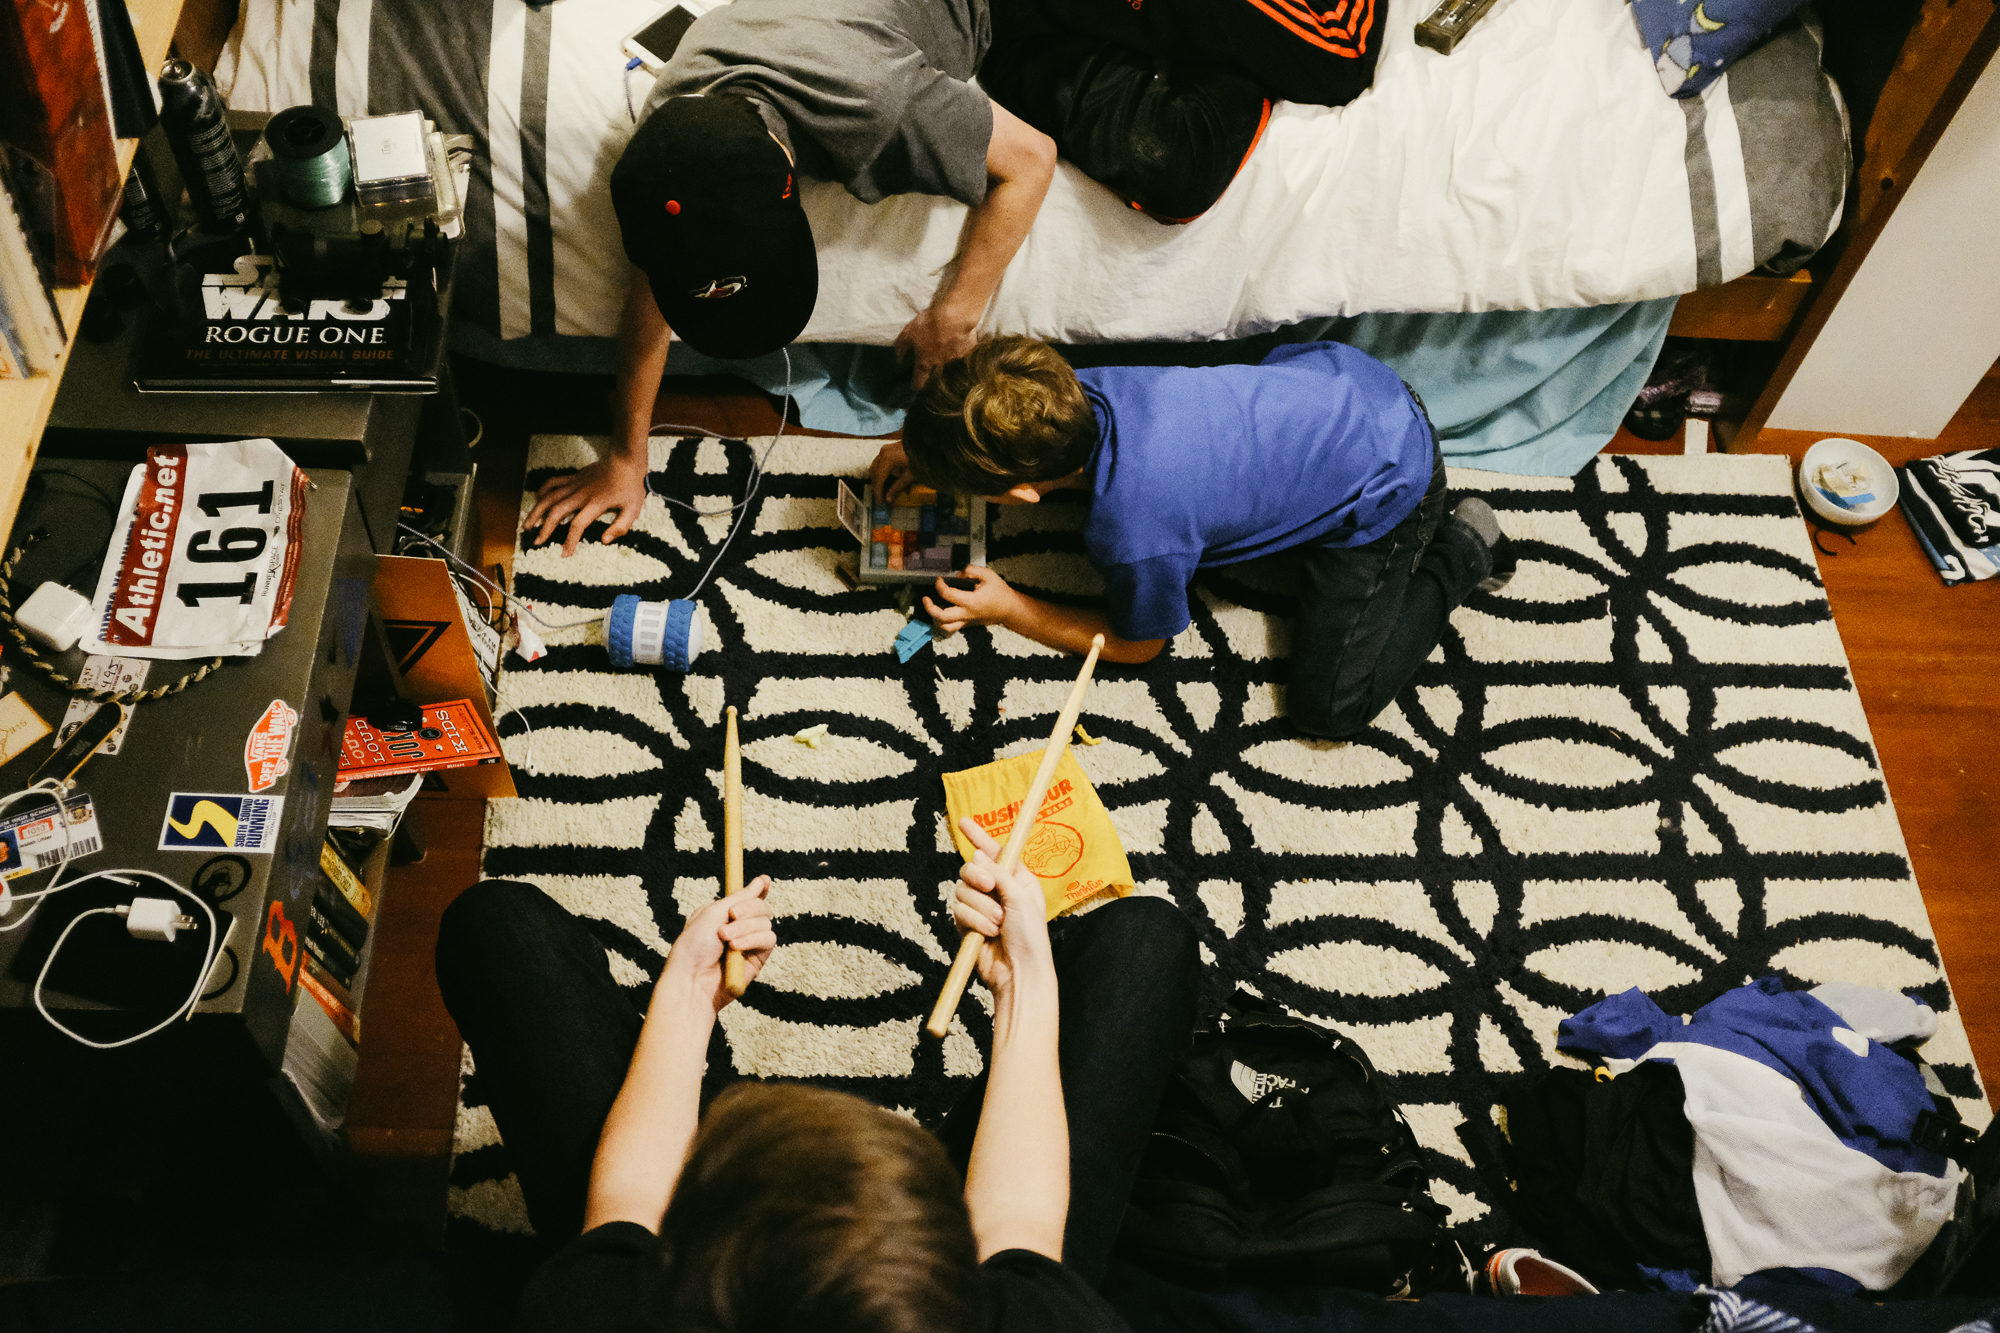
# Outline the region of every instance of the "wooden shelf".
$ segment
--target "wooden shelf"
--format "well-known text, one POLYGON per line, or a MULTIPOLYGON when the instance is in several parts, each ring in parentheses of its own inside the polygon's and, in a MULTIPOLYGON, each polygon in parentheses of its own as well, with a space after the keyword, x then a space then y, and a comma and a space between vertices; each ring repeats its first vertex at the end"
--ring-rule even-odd
MULTIPOLYGON (((89 292, 89 286, 60 288, 56 299, 68 338, 62 358, 51 373, 29 379, 0 381, 0 534, 10 531, 33 463, 89 292)), ((147 70, 157 69, 165 59, 182 7, 182 0, 126 0, 147 70)), ((120 140, 118 149, 121 177, 129 171, 139 140, 120 140)))

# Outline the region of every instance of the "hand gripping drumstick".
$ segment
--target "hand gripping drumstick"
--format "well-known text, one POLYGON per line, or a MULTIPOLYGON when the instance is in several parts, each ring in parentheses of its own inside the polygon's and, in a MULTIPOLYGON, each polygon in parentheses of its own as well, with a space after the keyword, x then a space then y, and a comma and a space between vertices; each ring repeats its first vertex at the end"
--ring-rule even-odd
MULTIPOLYGON (((1020 803, 1012 828, 998 863, 1000 876, 1008 876, 1017 866, 1056 768, 1067 748, 1104 640, 1103 634, 1095 635, 1085 662, 1051 733, 1040 764, 1020 803)), ((934 1038, 944 1037, 976 963, 980 949, 986 938, 975 931, 967 931, 962 937, 954 961, 925 1029, 934 1038)))
MULTIPOLYGON (((736 709, 732 706, 726 710, 725 750, 723 764, 724 810, 723 845, 724 849, 723 894, 726 898, 741 891, 744 885, 742 843, 741 797, 741 771, 736 709)), ((730 995, 741 998, 747 987, 744 959, 740 951, 733 947, 727 950, 724 961, 724 986, 730 995)))

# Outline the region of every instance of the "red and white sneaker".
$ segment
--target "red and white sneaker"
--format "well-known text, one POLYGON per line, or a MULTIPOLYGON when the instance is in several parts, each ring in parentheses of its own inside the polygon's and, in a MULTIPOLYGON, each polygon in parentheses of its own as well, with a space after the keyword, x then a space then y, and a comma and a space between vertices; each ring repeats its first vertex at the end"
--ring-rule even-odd
POLYGON ((1561 1296, 1599 1293, 1598 1289, 1578 1273, 1527 1248, 1510 1248, 1497 1251, 1486 1262, 1485 1275, 1493 1295, 1561 1296))

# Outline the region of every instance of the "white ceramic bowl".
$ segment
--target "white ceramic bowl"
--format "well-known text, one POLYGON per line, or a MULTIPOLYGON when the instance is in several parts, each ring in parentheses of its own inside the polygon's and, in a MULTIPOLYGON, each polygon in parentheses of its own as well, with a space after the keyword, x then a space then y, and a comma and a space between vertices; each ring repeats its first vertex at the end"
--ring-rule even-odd
POLYGON ((1812 511, 1826 521, 1843 526, 1863 526, 1878 520, 1895 507, 1899 493, 1898 480, 1894 469, 1881 454, 1858 441, 1835 437, 1820 440, 1808 449, 1799 466, 1799 489, 1812 511), (1865 501, 1848 498, 1844 504, 1835 501, 1815 483, 1818 468, 1826 464, 1839 464, 1860 462, 1867 468, 1873 498, 1865 501))

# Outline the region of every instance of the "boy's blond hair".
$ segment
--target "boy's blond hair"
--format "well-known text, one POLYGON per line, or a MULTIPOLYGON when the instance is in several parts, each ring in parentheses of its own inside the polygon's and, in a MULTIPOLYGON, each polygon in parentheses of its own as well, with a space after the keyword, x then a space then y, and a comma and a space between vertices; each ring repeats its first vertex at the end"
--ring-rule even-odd
POLYGON ((1007 334, 984 341, 967 354, 941 367, 918 393, 906 416, 902 440, 914 479, 942 491, 988 496, 1000 495, 1016 484, 1064 478, 1086 465, 1099 435, 1095 414, 1073 370, 1050 346, 1036 339, 1007 334))

